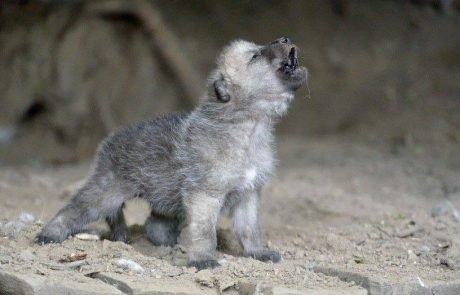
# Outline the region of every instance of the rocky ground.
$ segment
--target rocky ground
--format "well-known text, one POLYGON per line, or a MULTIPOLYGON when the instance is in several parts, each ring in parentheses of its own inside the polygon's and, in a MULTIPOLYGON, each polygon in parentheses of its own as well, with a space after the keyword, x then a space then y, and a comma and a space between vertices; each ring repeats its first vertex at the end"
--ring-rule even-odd
POLYGON ((5 70, 0 72, 0 294, 425 294, 460 294, 460 125, 459 1, 453 1, 452 10, 435 9, 435 1, 153 1, 173 33, 180 37, 182 48, 203 79, 211 68, 218 51, 232 39, 241 38, 263 43, 286 34, 300 46, 302 62, 310 70, 309 87, 300 90, 290 112, 277 129, 285 138, 279 138, 279 169, 263 193, 261 214, 265 242, 283 254, 282 263, 268 264, 238 256, 239 250, 224 219, 219 234, 220 268, 200 272, 184 267, 184 249, 154 247, 144 237, 142 225, 148 213, 145 204, 139 201, 128 204, 126 214, 131 227, 130 244, 104 240, 108 228, 102 223, 87 228, 89 235, 70 238, 61 245, 36 245, 32 241, 37 232, 63 205, 82 183, 89 169, 88 159, 103 136, 120 126, 165 112, 189 109, 193 101, 184 101, 187 88, 171 56, 164 54, 165 45, 145 22, 144 9, 132 12, 128 1, 68 1, 83 5, 58 6, 58 1, 7 1, 0 11, 0 66, 5 70), (12 14, 16 2, 23 6, 12 14), (42 3, 52 3, 49 12, 42 3))
MULTIPOLYGON (((460 294, 460 244, 460 193, 457 186, 460 175, 455 163, 457 158, 436 159, 433 146, 415 145, 411 143, 381 146, 336 136, 306 142, 302 140, 280 139, 280 166, 273 180, 263 193, 262 210, 264 237, 267 244, 282 253, 283 261, 277 264, 265 263, 238 256, 238 248, 224 220, 219 231, 219 255, 222 266, 216 269, 197 272, 194 268, 185 268, 185 254, 182 248, 153 247, 146 239, 141 225, 147 216, 147 206, 139 201, 128 204, 126 215, 131 227, 130 243, 111 242, 103 238, 108 228, 103 224, 94 224, 86 230, 90 235, 76 236, 59 245, 35 245, 32 241, 34 236, 48 219, 65 203, 82 182, 89 168, 88 164, 46 168, 29 166, 5 168, 0 173, 0 293, 5 294, 361 294, 460 294)), ((448 155, 456 153, 445 147, 444 153, 448 155)))

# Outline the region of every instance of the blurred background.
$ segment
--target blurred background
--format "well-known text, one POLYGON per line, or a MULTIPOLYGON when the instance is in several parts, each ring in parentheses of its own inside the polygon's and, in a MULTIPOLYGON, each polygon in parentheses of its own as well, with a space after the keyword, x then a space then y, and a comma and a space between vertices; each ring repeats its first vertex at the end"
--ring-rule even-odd
POLYGON ((79 162, 91 158, 99 141, 110 132, 132 122, 179 110, 190 110, 203 92, 206 78, 220 49, 231 40, 241 38, 263 44, 281 36, 289 36, 301 49, 301 62, 310 70, 309 88, 300 89, 288 115, 277 128, 281 136, 311 140, 337 136, 348 142, 361 142, 385 148, 390 154, 424 147, 430 150, 430 156, 446 159, 455 168, 459 168, 460 114, 460 0, 403 0, 262 1, 258 0, 216 1, 207 0, 185 1, 150 1, 0 0, 0 165, 55 165, 79 162))

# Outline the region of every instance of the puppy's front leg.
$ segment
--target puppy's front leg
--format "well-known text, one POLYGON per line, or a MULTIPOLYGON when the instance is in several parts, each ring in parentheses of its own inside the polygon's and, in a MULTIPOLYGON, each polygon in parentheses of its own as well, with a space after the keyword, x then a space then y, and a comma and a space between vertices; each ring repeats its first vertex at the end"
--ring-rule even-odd
POLYGON ((191 194, 184 198, 184 202, 186 218, 186 225, 182 231, 181 239, 185 239, 181 242, 187 247, 188 255, 188 266, 194 266, 199 270, 207 268, 213 268, 219 265, 214 255, 217 244, 216 231, 216 226, 224 198, 212 196, 204 192, 199 192, 191 194))
POLYGON ((255 191, 238 196, 238 201, 232 208, 231 213, 233 229, 239 242, 244 250, 243 255, 252 258, 263 261, 270 261, 277 262, 281 260, 281 257, 279 253, 262 246, 259 221, 259 192, 255 191))

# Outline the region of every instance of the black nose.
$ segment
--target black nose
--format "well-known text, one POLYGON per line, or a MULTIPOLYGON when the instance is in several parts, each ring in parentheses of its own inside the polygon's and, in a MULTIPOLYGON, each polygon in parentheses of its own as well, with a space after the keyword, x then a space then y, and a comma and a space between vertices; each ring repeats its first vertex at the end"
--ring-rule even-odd
POLYGON ((291 40, 289 38, 285 37, 280 37, 282 38, 279 38, 271 42, 271 44, 288 44, 286 45, 292 44, 291 40))

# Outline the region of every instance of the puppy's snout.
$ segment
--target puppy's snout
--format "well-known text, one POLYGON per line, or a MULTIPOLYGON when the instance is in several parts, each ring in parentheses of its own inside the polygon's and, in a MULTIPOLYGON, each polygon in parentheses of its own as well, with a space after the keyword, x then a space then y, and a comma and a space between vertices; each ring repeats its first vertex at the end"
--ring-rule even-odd
POLYGON ((292 44, 291 40, 289 38, 285 37, 280 37, 282 38, 279 38, 271 42, 271 44, 279 44, 288 45, 292 44))

